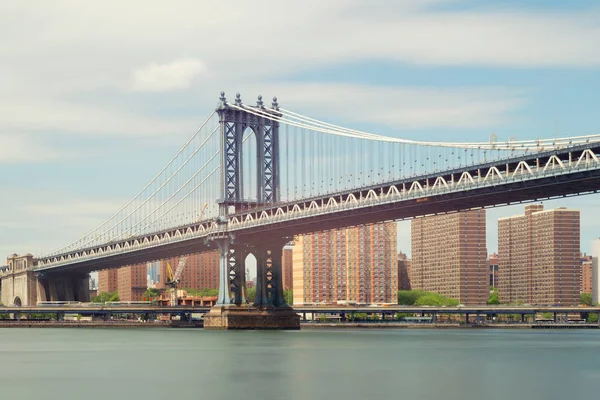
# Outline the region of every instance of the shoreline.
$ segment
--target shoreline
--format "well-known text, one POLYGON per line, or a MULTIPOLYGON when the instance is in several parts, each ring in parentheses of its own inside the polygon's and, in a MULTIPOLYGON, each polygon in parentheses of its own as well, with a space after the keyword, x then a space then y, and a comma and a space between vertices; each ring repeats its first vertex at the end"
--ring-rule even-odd
MULTIPOLYGON (((326 329, 517 329, 521 330, 558 329, 600 329, 600 324, 532 324, 524 323, 506 324, 502 323, 488 324, 477 324, 443 323, 438 324, 424 323, 375 323, 348 322, 344 323, 301 323, 301 329, 313 330, 326 329)), ((147 328, 151 329, 158 328, 203 328, 203 321, 182 322, 178 321, 164 322, 158 322, 94 321, 90 322, 72 321, 55 322, 57 321, 13 320, 0 320, 0 328, 99 328, 103 329, 118 328, 147 328)))

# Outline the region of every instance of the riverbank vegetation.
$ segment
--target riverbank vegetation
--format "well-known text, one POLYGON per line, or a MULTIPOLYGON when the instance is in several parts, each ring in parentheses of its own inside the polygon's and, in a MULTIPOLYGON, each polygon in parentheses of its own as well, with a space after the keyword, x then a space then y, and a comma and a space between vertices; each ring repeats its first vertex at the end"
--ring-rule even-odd
POLYGON ((430 306, 455 306, 459 305, 459 301, 456 299, 446 297, 437 293, 429 292, 418 290, 398 290, 398 304, 401 305, 430 306))

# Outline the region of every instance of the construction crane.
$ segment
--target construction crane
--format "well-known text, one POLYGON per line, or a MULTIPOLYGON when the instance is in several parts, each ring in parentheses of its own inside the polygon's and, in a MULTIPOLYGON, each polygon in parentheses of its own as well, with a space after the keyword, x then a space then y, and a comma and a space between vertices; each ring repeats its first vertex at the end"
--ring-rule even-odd
MULTIPOLYGON (((180 278, 183 271, 185 267, 188 256, 187 255, 179 258, 179 262, 174 273, 170 262, 167 262, 167 274, 166 285, 170 287, 170 302, 171 306, 178 306, 177 297, 177 286, 180 282, 180 278)), ((198 217, 196 222, 200 222, 201 219, 209 203, 205 203, 198 217)))

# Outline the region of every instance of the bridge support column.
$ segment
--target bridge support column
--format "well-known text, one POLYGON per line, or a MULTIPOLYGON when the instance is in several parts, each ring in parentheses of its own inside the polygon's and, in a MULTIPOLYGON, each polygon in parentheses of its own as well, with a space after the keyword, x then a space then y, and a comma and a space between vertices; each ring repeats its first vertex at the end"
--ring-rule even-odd
POLYGON ((49 291, 48 293, 47 281, 40 275, 38 275, 37 280, 36 293, 37 297, 37 301, 48 301, 48 297, 49 291))
POLYGON ((232 244, 231 238, 222 238, 217 242, 221 251, 220 268, 220 288, 218 302, 204 317, 204 329, 300 329, 299 316, 284 302, 281 265, 282 250, 287 240, 266 241, 254 242, 257 244, 243 243, 232 244), (243 261, 250 251, 254 254, 257 260, 256 298, 252 305, 247 304, 245 297, 245 278, 243 261))
POLYGON ((75 274, 52 276, 38 276, 37 293, 38 301, 70 301, 89 302, 90 298, 89 291, 89 278, 87 275, 75 274))
POLYGON ((215 239, 215 241, 219 248, 219 292, 217 301, 217 305, 221 306, 223 305, 234 304, 231 298, 230 281, 230 238, 215 239))

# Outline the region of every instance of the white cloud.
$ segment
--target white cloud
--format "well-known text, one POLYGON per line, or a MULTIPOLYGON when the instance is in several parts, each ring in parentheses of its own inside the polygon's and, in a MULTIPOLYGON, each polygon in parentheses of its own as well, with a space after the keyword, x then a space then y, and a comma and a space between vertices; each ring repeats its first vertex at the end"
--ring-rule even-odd
POLYGON ((0 102, 3 112, 0 116, 0 126, 10 130, 41 133, 81 135, 120 135, 144 137, 192 131, 200 119, 188 120, 183 118, 173 119, 142 115, 136 113, 130 110, 120 109, 116 107, 84 104, 77 102, 32 95, 23 94, 3 100, 0 94, 0 102))
POLYGON ((132 89, 136 91, 162 92, 165 91, 185 89, 189 88, 195 80, 206 72, 206 66, 201 60, 189 59, 187 60, 177 60, 167 64, 160 64, 154 63, 139 69, 133 71, 133 76, 132 89))
POLYGON ((0 164, 7 163, 33 163, 59 160, 67 155, 52 147, 28 136, 17 134, 0 134, 0 164))
POLYGON ((497 123, 523 102, 523 94, 491 92, 484 88, 466 90, 464 95, 457 89, 377 88, 311 83, 304 88, 300 85, 276 85, 272 83, 297 72, 353 61, 385 60, 416 64, 443 65, 479 65, 529 67, 552 66, 600 66, 600 52, 596 51, 600 36, 600 9, 559 13, 537 10, 481 8, 477 11, 441 9, 434 6, 453 1, 443 0, 390 2, 349 0, 282 2, 274 0, 218 2, 173 1, 168 4, 133 0, 125 3, 107 0, 90 7, 86 4, 64 0, 48 4, 30 1, 0 3, 1 48, 0 61, 0 129, 57 133, 105 135, 162 135, 189 130, 211 110, 221 89, 226 86, 232 94, 251 83, 264 94, 274 87, 285 104, 297 103, 308 109, 322 107, 355 122, 357 114, 363 120, 410 128, 424 126, 479 127, 497 123), (373 105, 383 101, 395 106, 378 109, 373 105), (266 18, 248 18, 259 14, 266 18))
POLYGON ((50 190, 31 187, 25 189, 16 187, 3 187, 0 191, 0 195, 3 199, 0 211, 0 227, 5 228, 0 230, 0 256, 15 253, 22 253, 31 252, 37 255, 43 254, 65 245, 81 236, 100 224, 116 211, 125 203, 124 199, 106 197, 102 199, 88 198, 84 195, 67 192, 63 190, 50 190))

